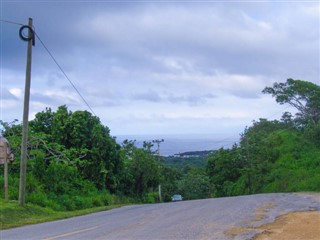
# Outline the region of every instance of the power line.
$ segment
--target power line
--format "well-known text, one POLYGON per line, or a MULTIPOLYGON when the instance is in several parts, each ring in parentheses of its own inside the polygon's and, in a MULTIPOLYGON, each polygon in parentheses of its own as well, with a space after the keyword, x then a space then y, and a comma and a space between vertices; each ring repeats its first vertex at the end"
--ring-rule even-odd
POLYGON ((20 23, 8 20, 2 19, 0 19, 0 23, 1 22, 12 24, 22 26, 26 24, 24 24, 20 23))
POLYGON ((65 77, 67 79, 74 89, 78 94, 86 105, 90 110, 94 116, 96 116, 95 112, 93 110, 77 88, 76 87, 75 85, 67 75, 55 58, 51 52, 40 38, 38 34, 35 31, 35 35, 47 52, 58 67, 65 77))
MULTIPOLYGON (((38 34, 34 31, 33 31, 35 35, 42 45, 47 52, 58 67, 65 77, 69 82, 74 89, 78 94, 86 105, 90 110, 95 117, 96 115, 95 113, 89 104, 85 99, 78 89, 77 89, 75 85, 67 75, 55 58, 51 52, 48 48, 40 38, 38 34)), ((0 22, 2 22, 17 25, 22 26, 22 27, 27 25, 20 23, 14 21, 2 19, 0 19, 0 22)))

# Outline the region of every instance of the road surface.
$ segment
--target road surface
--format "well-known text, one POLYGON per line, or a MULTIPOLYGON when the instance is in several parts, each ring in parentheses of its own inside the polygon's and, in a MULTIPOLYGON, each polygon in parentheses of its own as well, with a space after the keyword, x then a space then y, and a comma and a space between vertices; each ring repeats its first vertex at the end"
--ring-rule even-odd
POLYGON ((250 239, 260 231, 255 229, 237 233, 236 235, 230 234, 230 230, 237 227, 254 228, 274 221, 276 217, 290 212, 299 211, 320 211, 320 194, 311 193, 297 194, 279 193, 275 194, 262 194, 246 196, 187 201, 168 203, 141 205, 133 205, 111 210, 63 220, 32 225, 0 231, 0 240, 35 239, 52 240, 79 239, 138 240, 148 240, 159 239, 174 240, 201 239, 199 240, 212 239, 224 240, 232 239, 239 240, 250 239))

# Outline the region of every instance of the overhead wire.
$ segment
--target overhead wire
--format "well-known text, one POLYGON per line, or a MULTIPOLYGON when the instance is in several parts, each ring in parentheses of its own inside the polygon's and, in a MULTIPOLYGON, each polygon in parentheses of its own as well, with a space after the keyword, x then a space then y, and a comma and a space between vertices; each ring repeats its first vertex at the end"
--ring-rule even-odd
POLYGON ((8 20, 4 19, 0 19, 0 22, 8 23, 21 26, 26 25, 24 24, 20 23, 8 20))
MULTIPOLYGON (((94 116, 96 116, 95 112, 93 110, 89 104, 80 92, 75 85, 68 76, 56 59, 53 55, 52 53, 41 39, 34 29, 32 29, 34 36, 36 36, 39 41, 44 48, 47 52, 51 58, 57 66, 64 76, 66 78, 73 88, 75 90, 82 100, 86 105, 94 116)), ((0 19, 0 22, 2 22, 16 25, 21 26, 19 34, 21 38, 22 33, 21 33, 23 29, 21 28, 28 28, 28 26, 24 24, 9 20, 4 19, 0 19)))
POLYGON ((96 115, 95 113, 89 104, 85 99, 83 96, 80 92, 75 85, 67 75, 59 63, 58 63, 56 59, 48 48, 44 43, 36 32, 35 31, 35 35, 42 45, 47 52, 55 63, 65 77, 69 82, 74 89, 78 94, 86 105, 90 110, 95 117, 96 115))
MULTIPOLYGON (((73 88, 81 98, 86 105, 92 113, 95 117, 96 115, 95 113, 89 104, 80 92, 75 85, 68 76, 51 52, 46 45, 41 39, 38 34, 34 30, 34 34, 52 59, 64 76, 66 78, 73 88)), ((221 146, 223 148, 227 146, 230 146, 231 143, 235 143, 235 141, 234 141, 236 137, 238 138, 240 134, 237 134, 237 136, 231 136, 224 138, 220 140, 212 141, 209 142, 214 143, 220 142, 221 143, 223 142, 226 143, 221 146)), ((4 22, 7 23, 21 26, 25 26, 24 24, 8 20, 2 19, 0 19, 0 22, 4 22)), ((269 118, 274 116, 278 114, 280 111, 279 111, 270 116, 269 118)), ((291 106, 289 106, 281 110, 281 111, 285 110, 291 106)))

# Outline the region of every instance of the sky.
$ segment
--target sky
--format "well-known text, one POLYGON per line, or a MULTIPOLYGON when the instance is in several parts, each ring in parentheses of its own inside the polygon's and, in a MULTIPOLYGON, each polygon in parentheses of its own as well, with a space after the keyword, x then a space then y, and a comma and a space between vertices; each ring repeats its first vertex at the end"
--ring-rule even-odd
POLYGON ((22 120, 26 64, 27 43, 19 38, 20 23, 26 25, 30 16, 33 20, 34 29, 38 37, 32 50, 32 67, 30 109, 29 120, 33 119, 36 113, 43 111, 49 106, 55 112, 60 105, 66 105, 70 111, 84 110, 91 111, 99 118, 102 124, 109 127, 113 136, 124 135, 181 134, 204 134, 216 136, 238 136, 245 128, 261 118, 280 119, 283 112, 295 110, 285 105, 278 105, 272 96, 263 94, 262 90, 276 82, 284 82, 289 78, 304 80, 320 84, 320 1, 120 1, 55 1, 51 0, 33 1, 0 0, 0 50, 1 64, 0 119, 6 122, 11 122, 15 119, 22 120), (69 79, 67 79, 48 53, 47 48, 69 79), (77 90, 73 88, 69 80, 73 83, 77 90))

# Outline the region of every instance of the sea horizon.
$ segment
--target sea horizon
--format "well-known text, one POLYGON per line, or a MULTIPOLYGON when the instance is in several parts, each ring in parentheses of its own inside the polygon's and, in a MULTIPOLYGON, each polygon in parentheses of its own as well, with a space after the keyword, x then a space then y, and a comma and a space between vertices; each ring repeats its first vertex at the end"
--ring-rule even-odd
MULTIPOLYGON (((160 155, 165 156, 171 156, 187 152, 202 151, 206 151, 217 150, 221 148, 228 148, 232 147, 235 143, 239 142, 240 136, 230 135, 223 135, 201 134, 154 134, 146 135, 148 134, 140 135, 118 135, 114 136, 118 144, 122 144, 124 140, 136 140, 135 145, 138 147, 142 147, 144 141, 148 142, 152 142, 154 140, 163 140, 163 142, 160 142, 160 155)), ((157 151, 157 144, 154 143, 153 150, 157 151)))

